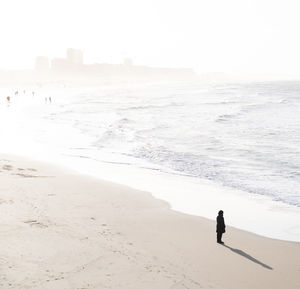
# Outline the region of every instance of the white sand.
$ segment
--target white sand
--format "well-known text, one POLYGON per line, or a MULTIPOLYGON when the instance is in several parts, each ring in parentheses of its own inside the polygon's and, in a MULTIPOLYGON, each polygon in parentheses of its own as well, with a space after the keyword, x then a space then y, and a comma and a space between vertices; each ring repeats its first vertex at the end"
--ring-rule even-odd
POLYGON ((75 289, 92 288, 181 289, 208 288, 249 289, 276 288, 281 289, 300 288, 300 243, 281 241, 265 238, 227 226, 227 231, 224 236, 225 246, 216 244, 215 222, 199 217, 194 217, 172 211, 166 203, 155 199, 148 193, 74 173, 57 167, 9 156, 2 156, 0 163, 0 212, 1 216, 0 235, 1 251, 0 255, 1 265, 0 288, 50 288, 75 289))

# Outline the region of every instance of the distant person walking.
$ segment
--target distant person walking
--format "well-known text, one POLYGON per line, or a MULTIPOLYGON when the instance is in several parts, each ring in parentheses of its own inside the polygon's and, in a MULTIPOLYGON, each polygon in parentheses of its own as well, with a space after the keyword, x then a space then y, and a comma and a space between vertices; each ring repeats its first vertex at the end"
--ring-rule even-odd
POLYGON ((226 228, 223 215, 223 211, 221 209, 218 213, 218 215, 216 219, 217 223, 216 231, 217 233, 217 243, 221 244, 225 244, 224 243, 222 240, 222 234, 225 233, 225 226, 226 228))

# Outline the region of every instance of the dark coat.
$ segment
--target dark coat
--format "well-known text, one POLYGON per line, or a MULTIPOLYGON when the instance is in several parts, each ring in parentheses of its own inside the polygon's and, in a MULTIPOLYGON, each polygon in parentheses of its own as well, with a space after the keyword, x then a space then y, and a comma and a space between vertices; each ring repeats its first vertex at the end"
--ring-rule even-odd
POLYGON ((220 215, 218 215, 216 221, 217 219, 217 223, 216 232, 221 233, 225 233, 225 229, 226 225, 225 227, 224 217, 220 215))

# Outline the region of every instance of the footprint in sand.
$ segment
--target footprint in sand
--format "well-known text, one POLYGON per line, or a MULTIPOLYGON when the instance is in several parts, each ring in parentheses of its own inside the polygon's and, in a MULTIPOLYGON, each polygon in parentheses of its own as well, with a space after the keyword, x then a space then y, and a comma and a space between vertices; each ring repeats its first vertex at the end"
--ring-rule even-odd
POLYGON ((37 221, 38 220, 26 220, 28 221, 24 221, 24 223, 29 224, 31 226, 37 227, 40 228, 44 228, 48 227, 48 226, 42 223, 37 221))
POLYGON ((13 166, 9 165, 5 164, 7 165, 3 165, 2 168, 4 170, 6 170, 11 171, 13 168, 13 166))
POLYGON ((35 178, 39 176, 33 175, 22 173, 15 173, 12 175, 16 175, 26 178, 35 178))
POLYGON ((36 172, 37 170, 33 168, 27 168, 27 170, 36 172))
POLYGON ((0 199, 0 204, 12 204, 15 202, 12 200, 8 200, 0 199))

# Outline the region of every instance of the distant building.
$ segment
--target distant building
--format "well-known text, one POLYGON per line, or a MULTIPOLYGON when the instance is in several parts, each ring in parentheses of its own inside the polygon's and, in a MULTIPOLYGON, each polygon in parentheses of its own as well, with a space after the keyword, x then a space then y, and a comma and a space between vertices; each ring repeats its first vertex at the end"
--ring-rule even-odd
POLYGON ((133 60, 130 58, 126 58, 123 60, 123 64, 126 66, 132 66, 133 64, 133 60))
POLYGON ((68 59, 62 58, 54 58, 53 60, 52 58, 51 65, 51 69, 57 71, 66 71, 70 69, 70 65, 69 61, 66 60, 68 59))
POLYGON ((38 56, 37 58, 36 56, 35 63, 35 70, 38 71, 48 71, 49 69, 49 61, 48 57, 42 56, 38 56))
POLYGON ((83 54, 81 50, 69 48, 66 53, 66 57, 69 62, 73 64, 77 64, 82 65, 83 63, 83 54))

